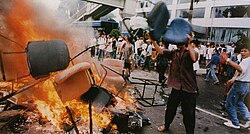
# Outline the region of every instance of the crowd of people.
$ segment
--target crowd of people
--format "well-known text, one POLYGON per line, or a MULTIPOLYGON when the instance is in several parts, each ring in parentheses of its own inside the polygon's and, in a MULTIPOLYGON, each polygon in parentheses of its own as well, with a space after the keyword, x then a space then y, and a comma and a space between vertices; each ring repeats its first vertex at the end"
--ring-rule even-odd
POLYGON ((138 69, 151 71, 154 68, 159 74, 158 82, 164 83, 168 80, 167 85, 172 88, 172 90, 168 101, 165 119, 165 124, 159 127, 158 130, 162 132, 168 130, 175 116, 177 107, 181 104, 184 118, 184 124, 186 129, 186 133, 194 133, 195 123, 195 117, 196 95, 199 93, 195 76, 201 65, 202 66, 207 68, 207 72, 204 78, 205 81, 209 82, 211 76, 213 79, 213 84, 218 85, 220 82, 219 75, 226 78, 228 81, 226 87, 223 105, 228 113, 231 121, 224 123, 225 125, 236 129, 240 128, 237 116, 236 107, 240 109, 241 114, 246 121, 245 127, 250 127, 250 114, 244 102, 244 98, 249 91, 250 83, 250 47, 249 49, 250 42, 247 41, 242 44, 216 44, 212 42, 201 42, 194 38, 195 35, 187 36, 188 40, 187 44, 172 44, 159 40, 152 40, 149 34, 141 37, 134 37, 134 38, 121 35, 118 39, 113 36, 100 33, 99 37, 95 39, 94 44, 96 47, 92 47, 91 54, 92 57, 98 57, 99 62, 105 58, 109 58, 122 60, 124 63, 124 68, 128 77, 133 69, 138 69), (166 76, 168 71, 168 79, 166 76), (184 64, 185 62, 185 66, 181 66, 184 64))
MULTIPOLYGON (((137 37, 133 38, 121 35, 117 38, 111 35, 107 35, 103 32, 100 32, 99 37, 95 38, 92 45, 98 46, 92 49, 91 50, 91 57, 98 57, 98 60, 101 61, 105 58, 109 58, 122 60, 127 63, 130 63, 132 67, 131 69, 138 68, 144 70, 149 70, 147 71, 155 70, 159 71, 159 82, 162 82, 166 77, 162 75, 167 71, 168 65, 171 61, 164 56, 158 53, 152 44, 152 41, 147 38, 149 37, 137 37), (132 49, 126 49, 126 44, 132 44, 132 49)), ((233 62, 239 63, 240 59, 239 50, 235 50, 235 44, 216 44, 212 42, 201 42, 197 40, 192 41, 192 45, 194 49, 198 54, 198 59, 196 63, 194 63, 194 71, 197 72, 200 68, 200 66, 205 66, 207 69, 207 74, 204 81, 209 81, 212 76, 215 85, 219 84, 218 75, 225 77, 229 79, 233 77, 235 69, 230 66, 226 64, 220 64, 220 53, 226 53, 233 62)), ((157 44, 163 49, 174 50, 178 50, 176 45, 160 41, 157 41, 157 44)))
MULTIPOLYGON (((97 57, 99 61, 103 61, 104 58, 118 59, 124 61, 124 68, 129 68, 130 70, 129 72, 134 69, 139 69, 151 71, 152 70, 159 70, 161 73, 158 74, 163 75, 166 71, 169 63, 167 58, 163 56, 158 54, 152 44, 152 41, 147 37, 134 37, 136 38, 129 37, 122 35, 117 38, 114 38, 116 37, 110 35, 106 35, 104 32, 100 32, 98 37, 94 39, 93 40, 91 45, 96 47, 92 47, 91 51, 91 57, 97 57)), ((162 42, 157 42, 160 44, 161 48, 172 49, 170 50, 175 50, 177 49, 176 45, 167 44, 162 42)), ((163 76, 159 76, 159 82, 161 82, 167 77, 163 76)))

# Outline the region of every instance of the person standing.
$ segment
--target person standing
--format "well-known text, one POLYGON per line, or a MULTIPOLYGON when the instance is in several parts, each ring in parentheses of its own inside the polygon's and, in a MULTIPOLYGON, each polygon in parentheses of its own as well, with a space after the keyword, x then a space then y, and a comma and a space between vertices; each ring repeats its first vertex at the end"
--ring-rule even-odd
POLYGON ((133 38, 131 37, 124 37, 124 39, 127 43, 124 49, 124 68, 126 72, 125 71, 125 76, 129 77, 131 72, 131 65, 133 64, 131 64, 133 60, 133 55, 134 51, 133 53, 134 48, 132 44, 133 40, 133 38))
POLYGON ((203 64, 204 63, 204 59, 205 55, 206 45, 205 47, 203 43, 201 44, 200 45, 200 53, 199 64, 203 64))
POLYGON ((140 50, 142 46, 142 42, 143 44, 142 40, 139 39, 139 37, 137 37, 135 43, 134 57, 135 63, 135 68, 139 67, 138 66, 139 57, 138 59, 139 56, 140 58, 139 53, 141 53, 137 51, 141 51, 140 50))
POLYGON ((128 38, 126 36, 122 36, 123 38, 122 43, 121 41, 121 46, 119 50, 119 55, 120 53, 119 60, 123 60, 123 56, 125 47, 126 47, 127 41, 124 40, 124 38, 128 38))
POLYGON ((216 67, 216 65, 220 64, 220 59, 219 54, 217 49, 214 49, 213 52, 214 54, 211 59, 207 64, 207 67, 208 65, 210 69, 209 70, 204 80, 207 81, 209 81, 210 75, 211 75, 214 81, 215 86, 216 85, 219 84, 219 80, 216 75, 215 71, 216 67))
POLYGON ((97 43, 99 45, 98 49, 99 48, 98 56, 98 60, 101 61, 103 61, 105 50, 104 52, 106 41, 106 36, 103 32, 103 34, 100 34, 102 35, 98 38, 97 43))
POLYGON ((147 42, 146 54, 146 58, 145 63, 143 67, 143 71, 145 68, 148 68, 148 71, 150 71, 151 65, 151 58, 152 52, 153 46, 152 48, 151 40, 148 39, 146 42, 147 42))
POLYGON ((116 59, 117 47, 117 41, 115 37, 116 36, 112 36, 112 51, 113 49, 112 53, 112 57, 110 58, 116 59))
POLYGON ((91 57, 95 57, 95 51, 96 47, 95 49, 97 42, 97 40, 95 36, 91 41, 91 48, 90 53, 91 51, 91 57))
POLYGON ((198 59, 193 65, 194 71, 196 75, 197 70, 201 69, 200 68, 199 63, 200 54, 199 56, 199 50, 197 46, 201 43, 196 39, 197 40, 193 40, 192 43, 194 49, 198 54, 198 59))
POLYGON ((176 114, 177 107, 181 104, 182 111, 185 128, 187 134, 193 134, 195 127, 195 118, 196 96, 197 85, 196 78, 195 74, 193 70, 193 63, 197 61, 198 57, 198 53, 195 52, 191 44, 193 38, 192 27, 188 22, 182 19, 176 19, 171 22, 170 27, 164 37, 173 41, 180 40, 181 43, 176 43, 178 50, 170 51, 172 50, 164 50, 159 47, 155 41, 153 41, 153 45, 159 54, 166 54, 172 62, 171 61, 170 65, 167 82, 168 87, 172 88, 167 104, 167 108, 165 114, 165 124, 158 127, 158 131, 162 132, 169 130, 171 124, 176 114))
POLYGON ((243 127, 247 128, 250 127, 250 113, 248 109, 244 103, 244 100, 250 89, 250 40, 248 39, 239 47, 241 47, 241 51, 240 53, 242 57, 242 60, 239 65, 233 61, 226 55, 222 55, 222 57, 227 64, 235 68, 239 74, 239 75, 234 78, 234 82, 228 93, 226 100, 226 109, 230 118, 231 121, 223 123, 227 126, 236 129, 240 129, 239 120, 237 116, 237 109, 239 110, 240 114, 243 118, 242 119, 246 121, 246 123, 243 127))
POLYGON ((113 37, 112 39, 111 35, 107 35, 107 42, 105 46, 106 50, 106 57, 112 58, 112 51, 113 53, 112 43, 113 37))

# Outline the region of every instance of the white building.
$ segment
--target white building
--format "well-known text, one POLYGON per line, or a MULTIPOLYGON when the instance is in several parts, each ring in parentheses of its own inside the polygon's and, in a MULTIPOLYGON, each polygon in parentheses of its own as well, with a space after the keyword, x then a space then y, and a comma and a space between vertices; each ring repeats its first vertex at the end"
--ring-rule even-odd
MULTIPOLYGON (((197 27, 194 29, 197 31, 204 34, 203 39, 207 39, 216 42, 224 43, 233 42, 237 40, 237 36, 234 36, 239 32, 243 33, 250 38, 250 0, 199 0, 199 2, 194 4, 192 23, 194 25, 204 27, 197 29, 197 27)), ((162 1, 166 2, 170 13, 170 22, 175 18, 181 17, 186 19, 188 18, 190 3, 191 0, 137 0, 136 13, 140 16, 145 16, 142 14, 146 14, 151 11, 155 3, 162 1)))

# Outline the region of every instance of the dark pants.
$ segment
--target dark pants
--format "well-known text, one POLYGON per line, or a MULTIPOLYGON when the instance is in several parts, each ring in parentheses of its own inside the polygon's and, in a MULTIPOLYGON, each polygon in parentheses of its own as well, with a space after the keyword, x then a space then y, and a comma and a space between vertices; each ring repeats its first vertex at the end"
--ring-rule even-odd
POLYGON ((117 50, 118 49, 114 48, 112 53, 112 57, 110 58, 116 59, 116 54, 117 50))
POLYGON ((195 122, 195 115, 196 99, 196 95, 195 93, 191 93, 185 92, 181 90, 172 89, 171 93, 168 100, 166 113, 165 114, 165 127, 168 129, 174 118, 175 117, 177 108, 181 102, 182 113, 183 115, 183 120, 185 127, 186 133, 189 134, 194 134, 195 122))
POLYGON ((204 58, 203 55, 200 55, 199 64, 202 64, 204 62, 204 58))
POLYGON ((165 73, 167 69, 167 65, 158 64, 157 67, 157 71, 159 75, 159 82, 162 83, 162 82, 166 77, 165 78, 165 73))
POLYGON ((151 57, 149 56, 147 56, 144 64, 143 71, 145 68, 149 68, 148 69, 150 72, 151 61, 151 57))
POLYGON ((99 61, 103 61, 104 55, 104 50, 100 49, 99 50, 98 59, 99 61))
POLYGON ((95 47, 91 47, 91 57, 94 57, 95 55, 95 47))

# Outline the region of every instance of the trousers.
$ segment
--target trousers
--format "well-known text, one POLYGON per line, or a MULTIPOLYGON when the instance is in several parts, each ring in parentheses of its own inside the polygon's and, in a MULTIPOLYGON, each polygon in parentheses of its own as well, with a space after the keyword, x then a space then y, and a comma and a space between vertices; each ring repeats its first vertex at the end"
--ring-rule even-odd
POLYGON ((176 114, 177 108, 179 105, 180 103, 183 115, 183 120, 185 127, 186 133, 188 134, 192 134, 194 133, 195 125, 195 116, 196 98, 196 94, 192 93, 185 92, 181 90, 173 89, 172 90, 168 100, 167 107, 165 115, 165 127, 168 129, 174 118, 176 114))

